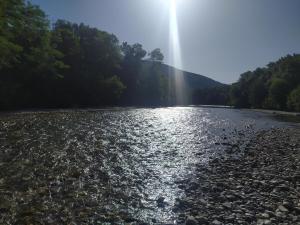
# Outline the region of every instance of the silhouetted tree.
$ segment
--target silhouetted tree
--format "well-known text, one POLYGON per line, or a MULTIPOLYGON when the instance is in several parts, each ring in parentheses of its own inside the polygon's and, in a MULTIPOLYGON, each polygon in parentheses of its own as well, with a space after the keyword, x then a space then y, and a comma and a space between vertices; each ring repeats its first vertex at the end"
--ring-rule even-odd
POLYGON ((155 49, 149 53, 150 59, 151 61, 162 62, 164 58, 164 55, 162 54, 160 49, 158 48, 156 49, 155 49))
POLYGON ((142 45, 137 43, 132 45, 130 45, 126 42, 125 42, 121 45, 121 49, 123 54, 123 58, 121 76, 121 80, 124 84, 126 87, 126 89, 123 96, 122 95, 121 103, 124 104, 137 104, 138 92, 138 91, 140 84, 139 74, 141 70, 142 63, 142 59, 146 56, 147 52, 144 50, 142 45))
MULTIPOLYGON (((284 57, 273 63, 269 63, 266 68, 259 68, 252 72, 249 72, 242 74, 238 82, 232 85, 230 93, 230 98, 231 104, 237 107, 247 107, 268 108, 279 109, 283 110, 287 109, 287 102, 288 96, 291 96, 291 92, 300 84, 300 55, 289 55, 284 57)), ((289 100, 290 102, 289 110, 296 110, 292 105, 293 100, 289 100)), ((295 99, 295 97, 290 97, 291 99, 295 99)))
POLYGON ((279 78, 276 78, 272 80, 269 91, 269 95, 270 101, 274 108, 279 109, 286 109, 287 97, 290 89, 289 86, 288 82, 284 80, 279 78))
POLYGON ((11 1, 3 0, 0 5, 2 18, 0 28, 1 35, 0 46, 1 50, 4 54, 0 56, 0 86, 1 84, 0 108, 8 108, 41 106, 49 104, 52 87, 51 83, 59 77, 62 68, 64 68, 64 64, 60 60, 61 54, 50 46, 50 36, 49 23, 44 13, 38 7, 20 0, 13 0, 11 1))
POLYGON ((297 87, 297 88, 292 91, 288 97, 288 108, 293 111, 297 111, 300 112, 300 86, 297 87))
POLYGON ((212 88, 202 89, 196 90, 193 94, 193 104, 204 105, 229 105, 229 88, 231 88, 227 85, 223 85, 221 86, 212 88))

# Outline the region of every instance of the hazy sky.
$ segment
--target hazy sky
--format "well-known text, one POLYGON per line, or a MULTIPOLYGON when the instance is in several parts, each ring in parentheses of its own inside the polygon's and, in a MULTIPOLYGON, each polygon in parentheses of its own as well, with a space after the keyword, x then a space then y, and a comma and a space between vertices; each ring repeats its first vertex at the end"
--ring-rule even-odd
MULTIPOLYGON (((300 0, 177 0, 177 11, 178 29, 181 47, 182 69, 201 74, 222 82, 229 83, 236 81, 241 73, 266 64, 288 54, 300 53, 300 0)), ((31 0, 34 4, 38 4, 49 16, 52 22, 59 18, 79 23, 81 22, 116 35, 121 42, 126 41, 131 44, 139 42, 149 51, 155 48, 161 48, 165 56, 165 63, 170 64, 169 49, 169 32, 170 0, 31 0)))

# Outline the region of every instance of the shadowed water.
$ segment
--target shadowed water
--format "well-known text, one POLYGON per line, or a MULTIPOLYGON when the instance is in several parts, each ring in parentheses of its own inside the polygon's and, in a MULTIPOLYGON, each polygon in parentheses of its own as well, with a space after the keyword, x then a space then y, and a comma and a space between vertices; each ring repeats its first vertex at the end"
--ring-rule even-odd
POLYGON ((261 113, 228 109, 221 109, 190 107, 177 107, 173 108, 143 109, 121 108, 91 111, 78 111, 10 114, 0 116, 0 212, 0 221, 23 222, 65 223, 112 224, 139 221, 145 221, 149 223, 176 223, 176 216, 172 210, 178 198, 182 198, 184 194, 178 187, 177 182, 193 175, 195 163, 206 163, 217 157, 225 156, 224 152, 228 147, 240 149, 257 130, 285 125, 267 117, 261 113))

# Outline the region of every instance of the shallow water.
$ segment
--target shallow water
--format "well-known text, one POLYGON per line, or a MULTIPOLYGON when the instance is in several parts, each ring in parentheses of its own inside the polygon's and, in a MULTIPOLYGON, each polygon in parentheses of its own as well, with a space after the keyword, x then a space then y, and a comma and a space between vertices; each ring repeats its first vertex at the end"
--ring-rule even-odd
POLYGON ((38 113, 19 113, 0 116, 0 185, 1 199, 4 213, 0 215, 0 220, 22 221, 28 218, 31 222, 60 223, 67 222, 88 223, 105 222, 116 224, 135 220, 153 223, 176 223, 176 216, 172 210, 177 198, 185 197, 183 191, 178 188, 177 182, 192 176, 197 163, 206 163, 217 157, 224 157, 227 148, 237 149, 240 154, 243 147, 256 131, 273 127, 287 126, 286 123, 276 121, 262 113, 230 109, 190 107, 174 107, 151 109, 119 108, 91 111, 77 111, 38 113))

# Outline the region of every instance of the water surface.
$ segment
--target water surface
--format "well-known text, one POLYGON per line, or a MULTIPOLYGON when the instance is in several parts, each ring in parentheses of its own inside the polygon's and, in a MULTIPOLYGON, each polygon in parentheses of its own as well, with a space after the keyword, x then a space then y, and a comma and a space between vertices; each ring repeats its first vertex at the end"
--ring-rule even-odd
POLYGON ((24 219, 24 210, 29 219, 34 222, 59 223, 69 222, 86 223, 115 223, 132 222, 134 219, 151 223, 176 223, 176 215, 172 210, 177 198, 185 197, 183 191, 178 188, 177 182, 192 176, 197 163, 207 163, 217 157, 224 157, 226 148, 242 148, 257 130, 288 125, 277 121, 262 113, 244 110, 192 107, 175 107, 173 108, 139 109, 133 108, 119 108, 90 111, 76 111, 8 114, 0 116, 0 191, 2 195, 2 202, 6 202, 10 211, 3 214, 2 219, 19 220, 24 219))

